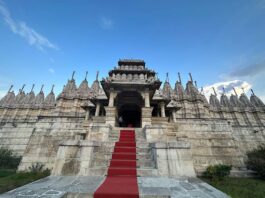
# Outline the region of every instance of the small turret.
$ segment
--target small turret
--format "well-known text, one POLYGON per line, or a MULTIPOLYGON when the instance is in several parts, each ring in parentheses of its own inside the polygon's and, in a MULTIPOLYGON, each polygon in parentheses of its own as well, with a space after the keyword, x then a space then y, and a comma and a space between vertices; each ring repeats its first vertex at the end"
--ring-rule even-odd
POLYGON ((87 76, 88 72, 86 72, 86 74, 85 78, 80 85, 77 91, 77 96, 80 98, 85 99, 89 98, 90 94, 90 90, 88 85, 87 76))
POLYGON ((182 99, 185 97, 185 91, 182 85, 182 82, 180 73, 178 73, 178 81, 176 81, 174 91, 175 95, 176 93, 177 98, 182 99))
POLYGON ((242 88, 242 92, 243 91, 239 98, 240 102, 246 107, 252 107, 253 106, 248 98, 245 93, 244 88, 242 88))
POLYGON ((44 101, 44 96, 45 98, 43 90, 44 85, 42 85, 40 92, 36 95, 34 103, 36 107, 37 106, 38 107, 42 105, 44 101))
POLYGON ((250 98, 250 102, 256 107, 260 107, 264 108, 265 106, 261 99, 257 97, 252 89, 251 90, 252 94, 250 98))
POLYGON ((162 91, 163 95, 167 98, 170 98, 172 94, 172 89, 170 84, 169 81, 168 72, 166 75, 166 80, 163 87, 162 91))
POLYGON ((76 95, 77 90, 74 78, 75 72, 76 71, 73 71, 71 80, 68 80, 68 81, 61 94, 59 94, 58 99, 61 98, 66 98, 71 99, 75 97, 76 95))
POLYGON ((217 107, 217 108, 221 107, 220 103, 217 97, 217 94, 213 86, 212 90, 213 88, 214 94, 215 95, 211 94, 210 99, 210 103, 213 107, 217 107))
POLYGON ((34 104, 35 98, 35 94, 33 90, 35 86, 35 84, 33 84, 30 92, 23 98, 22 103, 24 105, 29 106, 33 104, 34 104))
POLYGON ((55 96, 53 91, 54 87, 54 86, 53 84, 51 91, 50 92, 46 97, 44 101, 44 105, 47 107, 51 107, 55 106, 56 102, 55 100, 55 96))
POLYGON ((189 73, 190 79, 191 80, 187 82, 186 87, 186 94, 191 97, 194 98, 196 98, 199 94, 199 93, 198 89, 194 86, 193 81, 193 79, 191 73, 189 73))
POLYGON ((231 94, 230 98, 230 102, 233 107, 243 107, 244 106, 240 101, 238 98, 238 95, 235 89, 236 88, 233 88, 235 95, 231 94))
POLYGON ((225 89, 223 86, 223 94, 221 95, 220 102, 223 107, 227 107, 230 108, 231 106, 231 104, 228 98, 225 94, 225 89))
POLYGON ((24 84, 21 89, 20 89, 18 94, 16 95, 15 100, 14 102, 15 106, 20 106, 20 105, 22 102, 25 96, 26 96, 24 90, 25 84, 24 84))
POLYGON ((208 105, 208 100, 207 100, 205 95, 204 92, 203 87, 201 87, 200 95, 202 100, 203 100, 204 103, 208 105))
POLYGON ((0 107, 6 107, 12 105, 14 103, 15 97, 14 91, 11 91, 13 87, 13 85, 11 85, 7 93, 0 101, 0 107))
POLYGON ((91 90, 94 96, 97 96, 101 91, 101 89, 99 81, 98 82, 99 71, 97 71, 96 78, 96 79, 93 83, 91 87, 91 90))

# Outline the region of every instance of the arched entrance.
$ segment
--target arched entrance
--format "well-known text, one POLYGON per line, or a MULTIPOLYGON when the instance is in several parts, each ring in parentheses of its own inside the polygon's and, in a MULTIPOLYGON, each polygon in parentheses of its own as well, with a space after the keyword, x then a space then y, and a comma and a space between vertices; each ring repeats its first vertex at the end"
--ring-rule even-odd
POLYGON ((141 110, 139 106, 135 104, 124 104, 119 110, 119 117, 122 116, 123 122, 124 123, 122 123, 124 127, 141 127, 141 110))
MULTIPOLYGON (((121 116, 123 121, 122 124, 123 127, 141 127, 141 108, 143 104, 143 100, 141 96, 138 92, 131 92, 127 91, 125 92, 121 92, 121 93, 117 95, 117 97, 115 101, 117 109, 118 116, 118 120, 121 116)), ((119 125, 119 123, 116 124, 119 125)))

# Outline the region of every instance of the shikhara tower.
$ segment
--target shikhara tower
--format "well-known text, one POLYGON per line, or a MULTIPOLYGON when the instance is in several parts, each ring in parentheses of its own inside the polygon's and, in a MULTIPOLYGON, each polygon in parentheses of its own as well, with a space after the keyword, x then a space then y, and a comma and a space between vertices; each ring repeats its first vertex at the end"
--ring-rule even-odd
POLYGON ((23 157, 18 170, 25 170, 34 163, 40 162, 52 170, 53 175, 105 175, 110 158, 109 152, 113 150, 119 127, 118 118, 123 117, 123 125, 135 128, 138 153, 137 175, 142 176, 168 176, 172 177, 185 176, 193 176, 201 174, 208 165, 220 163, 233 165, 233 174, 241 175, 249 174, 244 162, 246 156, 246 152, 265 142, 265 105, 253 92, 250 99, 243 93, 239 97, 236 93, 229 97, 223 94, 219 100, 215 93, 210 96, 209 103, 203 94, 197 88, 196 84, 191 77, 184 88, 180 76, 173 89, 167 78, 163 85, 156 75, 155 71, 148 69, 143 60, 125 59, 119 61, 117 66, 109 72, 109 76, 99 81, 98 75, 90 88, 86 76, 78 88, 75 82, 74 73, 56 99, 53 90, 45 97, 42 88, 36 96, 33 89, 26 94, 23 86, 17 95, 10 89, 0 102, 0 146, 9 148, 23 157))

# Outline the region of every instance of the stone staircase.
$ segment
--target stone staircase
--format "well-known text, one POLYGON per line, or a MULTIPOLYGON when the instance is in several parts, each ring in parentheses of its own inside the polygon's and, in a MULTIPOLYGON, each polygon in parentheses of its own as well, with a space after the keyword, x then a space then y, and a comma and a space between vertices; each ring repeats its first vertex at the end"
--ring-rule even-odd
MULTIPOLYGON (((106 175, 107 173, 108 166, 110 165, 110 161, 112 157, 112 153, 114 148, 115 143, 119 138, 120 130, 129 130, 131 129, 125 128, 115 128, 110 132, 109 137, 109 141, 107 142, 103 142, 101 146, 96 148, 95 149, 94 151, 92 163, 90 165, 89 171, 89 175, 99 176, 100 175, 106 175)), ((137 176, 156 176, 157 174, 156 164, 153 158, 150 145, 146 141, 146 139, 142 129, 138 129, 130 128, 132 129, 130 130, 135 130, 136 140, 136 144, 137 172, 137 176)))

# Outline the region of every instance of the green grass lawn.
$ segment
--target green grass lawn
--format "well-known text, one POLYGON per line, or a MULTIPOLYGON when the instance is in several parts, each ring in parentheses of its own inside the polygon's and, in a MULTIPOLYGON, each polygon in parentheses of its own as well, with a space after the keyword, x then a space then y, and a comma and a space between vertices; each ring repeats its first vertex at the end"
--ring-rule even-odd
POLYGON ((200 178, 203 180, 213 186, 229 195, 233 198, 265 198, 265 181, 263 180, 256 179, 250 178, 226 178, 226 179, 222 181, 214 182, 204 178, 200 178))
POLYGON ((0 193, 6 192, 13 189, 26 184, 42 178, 47 176, 50 174, 47 172, 22 172, 16 173, 16 171, 15 170, 5 169, 0 169, 0 193))

